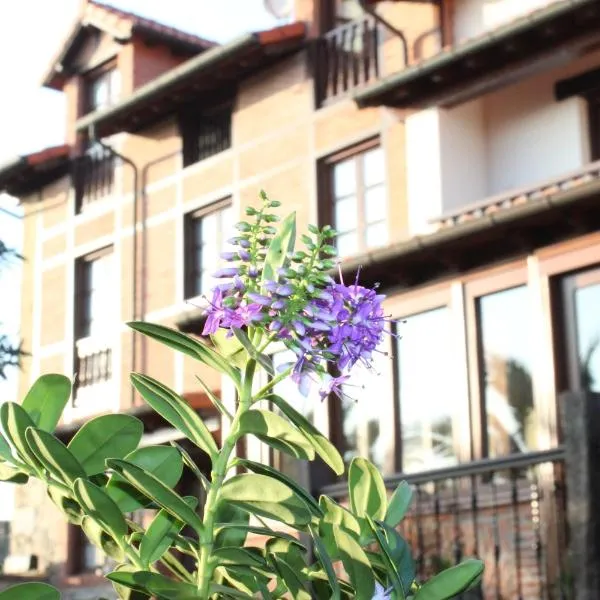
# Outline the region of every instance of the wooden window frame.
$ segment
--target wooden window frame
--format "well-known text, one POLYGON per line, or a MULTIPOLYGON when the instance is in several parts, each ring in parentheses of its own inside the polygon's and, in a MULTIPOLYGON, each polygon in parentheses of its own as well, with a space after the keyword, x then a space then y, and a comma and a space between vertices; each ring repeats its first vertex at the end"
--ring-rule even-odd
MULTIPOLYGON (((329 224, 336 228, 334 220, 335 204, 333 173, 336 165, 348 159, 353 159, 357 162, 356 181, 356 190, 358 214, 356 231, 359 242, 355 256, 369 250, 362 242, 367 225, 365 218, 365 194, 364 175, 359 158, 367 152, 376 148, 381 148, 385 160, 386 155, 379 135, 369 138, 359 143, 345 148, 320 159, 317 166, 318 206, 318 218, 321 226, 329 224)), ((383 184, 387 193, 388 188, 387 171, 383 184)))
POLYGON ((89 302, 91 289, 81 289, 86 276, 86 271, 94 261, 98 260, 113 253, 113 246, 109 245, 91 253, 78 257, 75 262, 75 283, 74 288, 75 292, 74 313, 74 339, 77 340, 86 338, 90 336, 90 327, 92 320, 88 319, 87 330, 84 326, 83 317, 85 313, 85 302, 89 302))
POLYGON ((111 94, 113 82, 109 77, 108 90, 109 103, 106 106, 100 107, 95 106, 93 100, 93 93, 95 84, 103 78, 111 73, 115 73, 120 78, 120 73, 118 67, 117 60, 113 58, 104 63, 99 66, 92 69, 83 74, 84 99, 83 108, 85 114, 105 109, 114 104, 114 100, 109 100, 112 98, 111 94))
POLYGON ((600 89, 598 89, 593 92, 586 94, 585 98, 587 102, 588 122, 588 131, 590 146, 590 160, 593 162, 600 160, 600 89))
MULTIPOLYGON (((202 294, 209 292, 211 290, 197 290, 196 286, 198 279, 202 272, 201 265, 196 264, 197 258, 197 249, 201 244, 201 240, 197 239, 195 226, 198 221, 211 214, 216 213, 228 208, 232 207, 232 197, 226 197, 184 215, 184 297, 186 300, 196 298, 202 294)), ((217 240, 219 245, 218 252, 222 248, 224 239, 223 239, 227 232, 219 231, 221 237, 217 240)))

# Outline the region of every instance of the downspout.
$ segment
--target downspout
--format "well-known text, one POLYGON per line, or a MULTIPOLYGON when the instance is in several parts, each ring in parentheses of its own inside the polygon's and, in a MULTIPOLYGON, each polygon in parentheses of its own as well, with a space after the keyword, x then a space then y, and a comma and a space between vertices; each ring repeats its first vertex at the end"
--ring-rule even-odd
MULTIPOLYGON (((96 137, 94 126, 90 125, 88 129, 88 133, 89 139, 97 143, 124 163, 131 167, 133 172, 133 203, 132 214, 133 218, 132 255, 133 284, 132 295, 131 317, 132 321, 136 321, 138 317, 137 304, 137 265, 138 261, 137 252, 137 224, 138 202, 139 191, 138 190, 138 168, 134 162, 129 158, 120 153, 96 137)), ((135 372, 137 359, 136 340, 137 333, 132 331, 131 362, 131 371, 135 372)), ((131 385, 131 406, 135 406, 135 389, 131 385)))
POLYGON ((408 44, 405 36, 403 32, 395 27, 385 19, 376 13, 374 8, 367 4, 367 0, 359 0, 359 4, 363 10, 365 12, 370 15, 373 19, 391 32, 400 39, 403 49, 405 64, 405 66, 408 66, 409 57, 408 44))

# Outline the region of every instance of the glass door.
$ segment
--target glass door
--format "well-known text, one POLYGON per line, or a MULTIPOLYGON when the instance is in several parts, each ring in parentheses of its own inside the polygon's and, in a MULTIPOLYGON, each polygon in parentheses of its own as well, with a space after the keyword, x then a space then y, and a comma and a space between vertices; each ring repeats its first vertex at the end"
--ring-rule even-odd
POLYGON ((595 269, 582 272, 566 277, 563 281, 562 287, 564 339, 564 375, 561 387, 567 389, 580 391, 584 390, 600 393, 600 269, 595 269))

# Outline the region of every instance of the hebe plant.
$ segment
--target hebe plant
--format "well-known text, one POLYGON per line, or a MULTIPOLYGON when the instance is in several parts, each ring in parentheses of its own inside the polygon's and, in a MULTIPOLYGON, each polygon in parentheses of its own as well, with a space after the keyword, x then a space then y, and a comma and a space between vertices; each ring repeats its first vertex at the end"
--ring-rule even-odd
MULTIPOLYGON (((119 565, 107 575, 120 599, 156 598, 170 600, 221 598, 244 598, 440 600, 453 597, 479 582, 483 567, 479 560, 467 560, 424 583, 417 580, 410 547, 396 529, 410 505, 411 488, 402 482, 388 499, 383 479, 373 464, 362 458, 353 459, 347 473, 349 506, 345 506, 324 495, 317 500, 294 480, 267 465, 234 455, 234 449, 243 436, 254 436, 278 451, 309 461, 319 457, 340 477, 344 472, 344 461, 329 440, 274 390, 277 383, 290 376, 304 391, 316 384, 322 396, 341 393, 352 368, 367 368, 387 328, 380 294, 355 282, 349 285, 331 278, 334 230, 310 227, 310 235, 302 235, 304 250, 295 248, 295 215, 288 216, 278 229, 272 209, 280 205, 262 195, 262 207, 246 209, 250 221, 237 224, 237 235, 229 242, 235 250, 223 256, 230 264, 217 275, 224 278, 210 298, 204 333, 212 339, 210 344, 157 324, 130 322, 130 328, 191 357, 232 380, 238 395, 232 412, 199 378, 201 387, 230 426, 220 448, 197 413, 178 394, 146 374, 132 373, 130 381, 148 404, 211 460, 210 478, 206 477, 180 445, 139 447, 143 431, 142 422, 128 414, 101 415, 84 424, 66 447, 53 433, 71 393, 71 382, 62 375, 42 375, 21 404, 5 403, 0 409, 4 437, 0 437, 0 479, 24 485, 31 476, 43 482, 50 498, 70 523, 80 526, 89 540, 119 565), (203 485, 206 499, 200 512, 198 498, 178 496, 174 489, 185 468, 203 485), (295 359, 276 373, 268 356, 275 343, 285 344, 295 359), (130 512, 148 508, 158 511, 146 529, 131 519, 130 512), (259 389, 255 378, 260 370, 268 372, 268 382, 259 389), (181 555, 192 557, 193 570, 183 567, 181 555)), ((15 585, 0 594, 0 600, 54 600, 60 593, 43 582, 15 585)))

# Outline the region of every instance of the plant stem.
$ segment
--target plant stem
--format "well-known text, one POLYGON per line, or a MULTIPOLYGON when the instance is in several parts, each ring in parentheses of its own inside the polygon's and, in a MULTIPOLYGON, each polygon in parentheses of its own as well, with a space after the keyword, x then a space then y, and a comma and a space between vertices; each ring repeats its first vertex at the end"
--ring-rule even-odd
POLYGON ((214 543, 214 531, 216 511, 222 486, 227 472, 230 457, 240 436, 239 431, 239 423, 242 415, 250 408, 252 401, 252 385, 256 368, 256 361, 250 358, 246 365, 240 398, 230 431, 213 466, 211 474, 211 484, 204 508, 204 528, 200 540, 197 587, 199 591, 199 597, 205 600, 209 599, 209 589, 215 566, 211 559, 214 543))

